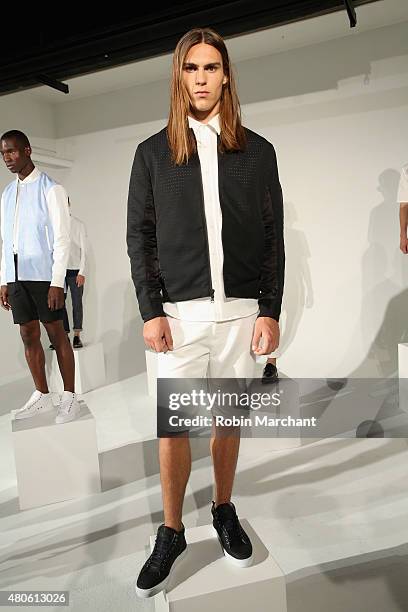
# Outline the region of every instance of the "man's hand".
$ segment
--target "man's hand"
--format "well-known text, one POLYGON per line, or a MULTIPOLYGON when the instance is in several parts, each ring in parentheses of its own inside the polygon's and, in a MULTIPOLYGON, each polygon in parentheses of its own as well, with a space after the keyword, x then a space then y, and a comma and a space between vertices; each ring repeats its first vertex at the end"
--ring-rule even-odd
POLYGON ((8 302, 8 289, 7 285, 2 285, 0 289, 0 301, 2 308, 3 308, 8 311, 12 308, 8 302))
POLYGON ((144 323, 143 335, 146 346, 157 352, 163 352, 165 353, 169 350, 173 350, 173 341, 170 328, 167 317, 157 317, 144 323))
POLYGON ((76 283, 78 287, 80 287, 84 285, 85 281, 85 276, 78 274, 76 278, 76 283))
POLYGON ((255 323, 252 344, 252 350, 257 355, 265 355, 270 353, 277 349, 279 342, 280 331, 278 322, 270 317, 258 317, 255 323), (260 341, 262 342, 262 348, 259 347, 260 341))
POLYGON ((408 252, 408 240, 407 236, 402 236, 404 235, 400 236, 400 250, 403 252, 401 253, 407 254, 408 252))
POLYGON ((48 306, 50 310, 57 310, 63 308, 64 304, 64 289, 60 287, 50 286, 48 293, 48 306))

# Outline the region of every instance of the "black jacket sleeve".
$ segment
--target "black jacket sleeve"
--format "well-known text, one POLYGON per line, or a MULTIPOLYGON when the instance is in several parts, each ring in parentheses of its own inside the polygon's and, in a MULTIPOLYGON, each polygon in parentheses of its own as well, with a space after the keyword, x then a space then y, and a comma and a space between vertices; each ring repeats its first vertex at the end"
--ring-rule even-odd
POLYGON ((263 216, 265 235, 265 249, 261 271, 260 296, 258 300, 260 312, 258 316, 267 316, 279 321, 284 285, 285 259, 284 238, 284 222, 282 189, 280 184, 276 156, 274 148, 270 143, 265 196, 263 203, 263 216))
POLYGON ((156 228, 156 221, 153 195, 149 170, 146 165, 140 145, 136 151, 130 177, 127 218, 127 250, 130 260, 132 277, 135 287, 140 312, 144 322, 159 316, 165 316, 162 306, 161 284, 159 278, 159 267, 157 251, 156 228))

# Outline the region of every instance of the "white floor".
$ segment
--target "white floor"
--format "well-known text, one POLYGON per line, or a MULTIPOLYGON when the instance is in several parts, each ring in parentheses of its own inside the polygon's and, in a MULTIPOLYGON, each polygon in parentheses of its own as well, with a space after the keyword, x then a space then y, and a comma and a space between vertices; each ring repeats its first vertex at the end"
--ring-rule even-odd
MULTIPOLYGON (((239 459, 233 498, 240 516, 248 519, 255 526, 267 526, 268 540, 265 544, 287 577, 288 611, 359 612, 374 610, 387 612, 408 610, 407 568, 408 532, 408 468, 406 439, 327 439, 290 450, 257 452, 256 440, 246 441, 239 459)), ((83 499, 25 511, 19 511, 8 413, 0 417, 0 589, 70 590, 70 610, 108 611, 153 610, 153 602, 139 600, 134 596, 133 582, 147 553, 149 537, 162 521, 160 484, 157 468, 154 401, 147 396, 145 374, 84 395, 88 405, 96 417, 103 493, 83 499)), ((202 446, 209 440, 191 440, 197 451, 185 500, 183 521, 187 527, 209 523, 212 494, 212 465, 202 446)))

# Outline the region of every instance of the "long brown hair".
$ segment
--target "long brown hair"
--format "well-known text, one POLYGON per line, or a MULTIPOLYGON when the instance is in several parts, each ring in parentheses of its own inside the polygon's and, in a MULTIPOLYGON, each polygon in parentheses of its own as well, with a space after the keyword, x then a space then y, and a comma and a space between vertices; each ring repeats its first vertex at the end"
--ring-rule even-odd
POLYGON ((182 75, 185 59, 191 47, 200 43, 206 43, 216 48, 221 54, 224 73, 228 80, 223 86, 220 102, 219 118, 220 122, 220 141, 219 150, 223 152, 244 150, 246 145, 246 134, 241 122, 241 111, 231 64, 226 46, 221 36, 211 28, 194 28, 186 33, 178 42, 174 52, 172 74, 170 88, 170 109, 167 127, 167 138, 172 154, 172 159, 175 164, 180 165, 187 162, 189 158, 196 150, 196 144, 188 124, 188 115, 191 105, 189 95, 182 79, 182 75))

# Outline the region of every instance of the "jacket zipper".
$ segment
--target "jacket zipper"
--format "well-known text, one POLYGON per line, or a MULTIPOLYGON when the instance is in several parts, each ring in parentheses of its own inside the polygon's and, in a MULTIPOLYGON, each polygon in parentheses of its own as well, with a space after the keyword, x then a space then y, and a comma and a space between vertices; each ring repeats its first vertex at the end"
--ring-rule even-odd
MULTIPOLYGON (((209 282, 210 290, 211 302, 214 302, 214 289, 212 286, 212 282, 210 262, 210 257, 208 237, 208 232, 206 219, 205 214, 204 194, 202 178, 201 165, 199 158, 198 152, 197 150, 197 155, 199 167, 201 188, 201 204, 202 204, 201 208, 203 223, 205 231, 205 236, 207 249, 208 263, 208 270, 209 282)), ((195 139, 195 133, 194 136, 195 139)))

